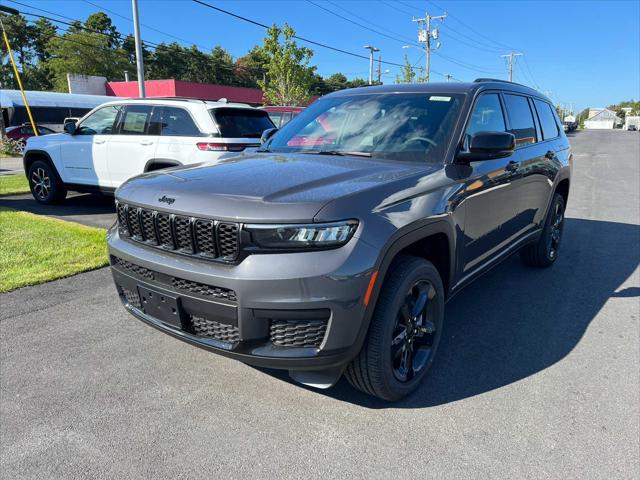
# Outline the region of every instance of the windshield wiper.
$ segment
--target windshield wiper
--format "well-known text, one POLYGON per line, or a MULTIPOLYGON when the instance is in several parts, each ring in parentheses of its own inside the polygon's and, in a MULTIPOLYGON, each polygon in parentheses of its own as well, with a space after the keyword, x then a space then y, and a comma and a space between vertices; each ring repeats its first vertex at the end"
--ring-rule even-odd
POLYGON ((299 153, 310 154, 322 155, 341 156, 352 156, 369 157, 373 156, 369 152, 351 151, 326 150, 313 151, 304 151, 299 153))

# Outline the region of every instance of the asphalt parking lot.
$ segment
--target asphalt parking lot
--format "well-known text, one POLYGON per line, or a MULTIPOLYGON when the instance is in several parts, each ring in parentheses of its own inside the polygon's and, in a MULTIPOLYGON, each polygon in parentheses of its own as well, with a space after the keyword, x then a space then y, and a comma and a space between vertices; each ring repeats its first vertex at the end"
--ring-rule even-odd
POLYGON ((344 380, 329 391, 316 391, 292 383, 281 373, 261 371, 187 345, 142 324, 121 309, 107 268, 0 295, 0 475, 4 478, 397 478, 637 478, 640 473, 640 332, 638 324, 640 316, 640 134, 626 131, 586 131, 573 134, 574 173, 560 258, 550 270, 529 270, 513 257, 459 294, 448 304, 443 342, 429 378, 417 393, 397 404, 385 404, 352 390, 344 380))

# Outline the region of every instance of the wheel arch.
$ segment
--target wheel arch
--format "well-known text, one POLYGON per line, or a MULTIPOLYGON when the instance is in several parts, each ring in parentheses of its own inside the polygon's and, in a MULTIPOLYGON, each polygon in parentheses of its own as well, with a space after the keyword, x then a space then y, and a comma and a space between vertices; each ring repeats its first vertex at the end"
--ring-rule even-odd
POLYGON ((25 176, 29 174, 29 170, 31 166, 34 162, 38 160, 42 160, 48 162, 56 171, 59 176, 59 173, 56 166, 48 152, 41 150, 28 150, 23 157, 23 167, 25 172, 25 176))

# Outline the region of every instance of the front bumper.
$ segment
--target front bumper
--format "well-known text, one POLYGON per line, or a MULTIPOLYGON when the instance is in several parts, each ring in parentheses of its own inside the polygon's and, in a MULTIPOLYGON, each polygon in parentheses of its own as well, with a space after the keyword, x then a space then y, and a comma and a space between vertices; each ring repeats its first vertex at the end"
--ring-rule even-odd
POLYGON ((342 367, 359 352, 365 315, 364 297, 378 254, 374 248, 355 238, 342 248, 317 252, 252 254, 237 265, 220 264, 173 254, 122 239, 115 228, 108 232, 108 243, 113 275, 117 290, 127 310, 140 320, 166 333, 191 344, 256 366, 293 370, 320 370, 342 367), (179 312, 177 322, 155 313, 154 307, 142 300, 148 292, 164 296, 179 312))

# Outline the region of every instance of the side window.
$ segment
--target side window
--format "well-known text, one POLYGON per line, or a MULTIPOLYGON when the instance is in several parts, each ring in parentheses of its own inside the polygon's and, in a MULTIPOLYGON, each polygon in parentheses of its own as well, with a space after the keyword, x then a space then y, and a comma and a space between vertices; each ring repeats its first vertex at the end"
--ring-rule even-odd
POLYGON ((282 122, 283 114, 280 112, 269 112, 269 116, 276 127, 281 127, 283 123, 282 122))
POLYGON ((535 99, 534 102, 539 118, 542 130, 543 139, 546 140, 558 137, 559 131, 552 108, 547 102, 535 99))
POLYGON ((161 136, 199 136, 202 134, 187 111, 181 108, 169 107, 162 107, 161 114, 161 136))
POLYGON ((112 106, 104 107, 96 111, 84 120, 78 127, 75 134, 80 135, 111 134, 113 131, 114 122, 122 106, 112 106))
POLYGON ((151 113, 153 107, 149 105, 126 105, 120 125, 119 133, 123 135, 145 135, 148 122, 150 121, 151 113))
POLYGON ((516 145, 521 146, 536 143, 536 131, 533 117, 527 97, 518 95, 504 94, 506 107, 509 117, 511 129, 510 132, 514 134, 516 138, 516 145))
POLYGON ((467 129, 467 137, 481 131, 504 132, 506 129, 505 122, 498 94, 484 94, 478 98, 472 113, 467 129))

